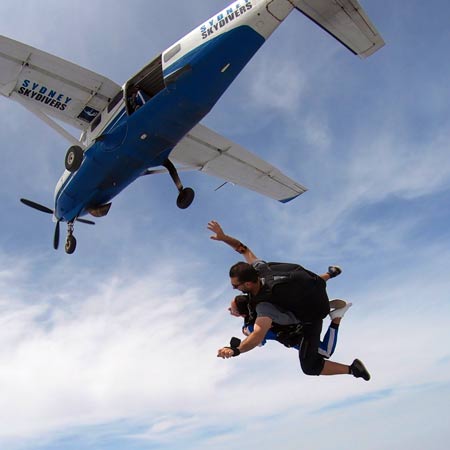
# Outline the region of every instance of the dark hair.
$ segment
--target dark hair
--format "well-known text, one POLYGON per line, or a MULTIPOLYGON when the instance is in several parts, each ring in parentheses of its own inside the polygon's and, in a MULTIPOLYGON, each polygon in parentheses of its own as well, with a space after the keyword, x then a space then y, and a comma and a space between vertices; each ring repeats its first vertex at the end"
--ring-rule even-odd
POLYGON ((248 282, 257 282, 259 278, 257 272, 253 266, 247 263, 243 262, 238 262, 231 267, 229 273, 230 278, 236 277, 241 283, 248 282))
POLYGON ((236 306, 237 309, 240 315, 249 316, 249 297, 246 295, 239 295, 234 298, 234 299, 236 306))

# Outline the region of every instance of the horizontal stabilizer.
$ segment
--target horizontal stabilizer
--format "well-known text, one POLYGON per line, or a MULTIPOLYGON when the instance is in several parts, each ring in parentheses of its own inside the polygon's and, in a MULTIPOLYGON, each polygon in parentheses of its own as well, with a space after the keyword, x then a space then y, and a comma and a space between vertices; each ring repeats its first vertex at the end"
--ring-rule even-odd
POLYGON ((170 159, 175 163, 198 169, 206 173, 257 192, 282 202, 286 202, 296 197, 306 191, 305 187, 297 183, 282 173, 276 168, 247 150, 200 124, 188 133, 171 152, 170 159))
POLYGON ((0 94, 19 102, 31 110, 50 115, 57 119, 78 129, 83 130, 87 128, 96 115, 106 107, 111 99, 121 90, 120 86, 107 78, 58 57, 0 35, 0 94))
POLYGON ((384 41, 357 0, 292 0, 296 8, 335 38, 351 51, 363 58, 370 56, 384 45, 384 41))

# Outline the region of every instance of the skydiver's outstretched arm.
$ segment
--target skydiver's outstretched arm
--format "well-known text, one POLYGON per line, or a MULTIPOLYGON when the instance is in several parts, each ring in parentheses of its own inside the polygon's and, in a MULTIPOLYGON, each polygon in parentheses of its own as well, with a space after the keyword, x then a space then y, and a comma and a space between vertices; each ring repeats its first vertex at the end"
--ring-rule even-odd
MULTIPOLYGON (((353 304, 340 299, 335 299, 330 302, 330 307, 332 311, 330 314, 331 322, 322 341, 320 343, 318 351, 319 354, 326 358, 330 358, 334 352, 336 347, 340 322, 348 310, 353 304)), ((245 336, 249 336, 254 330, 254 324, 248 320, 248 311, 247 306, 248 296, 240 295, 233 298, 228 309, 228 310, 232 316, 244 318, 244 324, 242 328, 242 331, 245 336)), ((260 345, 264 345, 268 339, 277 341, 277 333, 269 329, 266 334, 260 345)), ((299 344, 289 347, 294 349, 299 350, 299 344)))
POLYGON ((217 356, 223 358, 229 358, 237 355, 241 353, 247 352, 258 346, 263 340, 268 331, 272 325, 272 320, 268 317, 258 317, 255 322, 253 332, 245 339, 240 343, 239 347, 237 347, 238 353, 236 354, 235 350, 229 347, 225 347, 218 350, 217 356))
POLYGON ((229 236, 224 233, 219 223, 215 221, 209 221, 207 228, 211 231, 215 233, 215 237, 214 235, 210 237, 211 239, 224 242, 230 246, 236 251, 242 255, 243 255, 247 263, 251 264, 258 259, 252 251, 245 245, 234 237, 229 236))

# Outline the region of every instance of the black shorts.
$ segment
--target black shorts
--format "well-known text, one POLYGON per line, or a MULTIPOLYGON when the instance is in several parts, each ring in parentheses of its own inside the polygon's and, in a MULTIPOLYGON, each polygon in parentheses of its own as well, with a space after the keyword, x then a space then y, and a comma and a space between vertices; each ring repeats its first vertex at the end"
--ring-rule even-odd
POLYGON ((303 325, 303 339, 300 345, 299 354, 300 364, 303 372, 307 375, 320 375, 324 366, 324 359, 318 352, 320 344, 320 336, 322 328, 322 320, 318 320, 303 325))

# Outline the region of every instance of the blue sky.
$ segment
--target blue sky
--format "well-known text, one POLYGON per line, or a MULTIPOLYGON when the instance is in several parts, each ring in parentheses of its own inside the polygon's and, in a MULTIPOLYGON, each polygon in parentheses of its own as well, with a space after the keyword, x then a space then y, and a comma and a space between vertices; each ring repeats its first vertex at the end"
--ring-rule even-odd
MULTIPOLYGON (((234 449, 251 446, 261 449, 284 448, 345 449, 351 440, 364 449, 447 449, 450 436, 446 419, 450 394, 449 312, 450 268, 450 116, 448 3, 440 0, 430 5, 419 1, 365 0, 361 3, 384 37, 387 45, 370 59, 360 60, 299 14, 292 14, 258 53, 203 123, 260 155, 309 188, 307 193, 285 205, 229 185, 214 193, 221 181, 198 173, 182 173, 183 183, 196 189, 195 203, 185 212, 175 207, 176 191, 169 177, 160 175, 139 180, 115 199, 110 214, 92 227, 77 225, 78 249, 73 256, 52 249, 53 223, 46 217, 19 204, 20 196, 51 206, 55 184, 63 170, 63 160, 68 143, 18 105, 0 98, 0 138, 2 143, 0 245, 0 447, 5 449, 68 450, 234 449), (319 273, 331 263, 341 264, 345 273, 328 284, 329 296, 349 299, 354 305, 343 320, 334 360, 346 363, 361 357, 373 375, 369 384, 351 377, 307 377, 300 372, 297 353, 274 343, 228 361, 216 359, 216 350, 240 332, 240 322, 226 313, 233 292, 227 279, 227 268, 239 258, 227 246, 211 241, 205 224, 211 219, 219 220, 227 233, 237 236, 266 260, 296 261, 319 273)), ((122 83, 161 51, 228 4, 220 0, 165 0, 120 2, 99 0, 89 2, 2 0, 1 34, 55 54, 122 83)))

